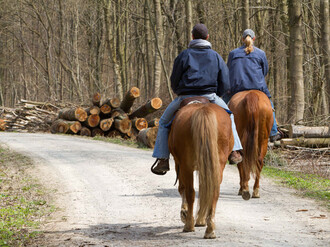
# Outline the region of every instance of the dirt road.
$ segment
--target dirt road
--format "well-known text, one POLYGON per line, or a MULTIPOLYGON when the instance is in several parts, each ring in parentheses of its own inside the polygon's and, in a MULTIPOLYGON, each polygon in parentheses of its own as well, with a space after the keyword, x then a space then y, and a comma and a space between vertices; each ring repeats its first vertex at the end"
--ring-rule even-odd
POLYGON ((181 199, 174 184, 175 180, 174 164, 171 163, 171 170, 166 176, 155 176, 150 171, 150 167, 154 160, 151 156, 151 151, 145 151, 78 137, 63 135, 10 133, 2 132, 0 136, 0 143, 33 158, 36 164, 32 172, 47 186, 56 190, 57 205, 62 209, 51 222, 45 225, 46 235, 46 246, 330 246, 330 223, 327 211, 317 206, 312 200, 300 198, 294 195, 294 191, 277 186, 267 179, 261 179, 260 199, 245 201, 238 195, 238 172, 235 166, 226 166, 215 219, 217 240, 203 240, 205 228, 198 228, 192 233, 182 233, 183 226, 179 216, 181 199))

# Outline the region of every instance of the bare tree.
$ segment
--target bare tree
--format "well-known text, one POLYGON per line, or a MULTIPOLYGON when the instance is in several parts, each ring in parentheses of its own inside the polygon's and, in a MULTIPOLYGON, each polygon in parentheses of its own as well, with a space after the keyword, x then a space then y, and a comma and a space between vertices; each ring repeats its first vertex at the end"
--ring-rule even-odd
POLYGON ((290 30, 290 73, 291 95, 291 104, 289 116, 291 116, 291 121, 295 122, 304 118, 304 106, 305 102, 304 99, 304 91, 303 68, 303 52, 302 29, 302 21, 301 2, 298 0, 289 0, 289 8, 290 30))

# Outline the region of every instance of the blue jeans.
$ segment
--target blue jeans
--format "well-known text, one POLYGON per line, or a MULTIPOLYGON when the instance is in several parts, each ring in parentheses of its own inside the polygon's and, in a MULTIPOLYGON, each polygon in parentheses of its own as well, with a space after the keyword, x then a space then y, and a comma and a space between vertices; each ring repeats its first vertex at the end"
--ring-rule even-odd
MULTIPOLYGON (((278 132, 277 128, 277 124, 275 116, 275 111, 273 111, 273 118, 274 120, 273 125, 271 129, 270 136, 275 136, 278 132)), ((272 100, 270 100, 271 105, 274 110, 274 106, 272 100)))
MULTIPOLYGON (((214 103, 227 110, 229 109, 226 103, 218 96, 214 92, 209 94, 199 95, 187 95, 179 96, 172 101, 168 106, 159 120, 159 124, 156 142, 152 156, 156 158, 169 158, 170 153, 168 146, 168 139, 171 123, 174 117, 175 112, 179 109, 181 101, 186 98, 194 96, 202 96, 210 100, 211 103, 214 103)), ((232 127, 234 139, 234 146, 233 151, 243 149, 237 132, 233 114, 231 114, 230 117, 232 123, 232 127)))

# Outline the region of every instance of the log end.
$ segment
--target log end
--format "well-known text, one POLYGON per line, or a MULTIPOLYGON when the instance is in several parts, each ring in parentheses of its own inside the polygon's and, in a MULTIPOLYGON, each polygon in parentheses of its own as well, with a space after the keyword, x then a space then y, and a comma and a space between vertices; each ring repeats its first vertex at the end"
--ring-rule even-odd
POLYGON ((162 100, 159 98, 154 98, 151 100, 151 104, 152 108, 154 108, 156 110, 160 109, 162 106, 162 100))

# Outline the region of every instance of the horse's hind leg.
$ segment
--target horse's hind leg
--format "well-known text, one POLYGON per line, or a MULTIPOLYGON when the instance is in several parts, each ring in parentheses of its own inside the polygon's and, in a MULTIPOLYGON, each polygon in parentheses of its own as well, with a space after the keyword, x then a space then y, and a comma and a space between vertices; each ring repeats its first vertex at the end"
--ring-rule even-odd
POLYGON ((195 197, 195 191, 193 185, 193 173, 191 172, 187 172, 187 177, 183 178, 186 180, 184 181, 185 187, 184 192, 188 206, 188 208, 185 225, 183 231, 185 232, 189 232, 194 231, 194 225, 193 208, 195 197))
POLYGON ((215 231, 214 233, 215 227, 214 220, 216 207, 219 195, 220 189, 220 183, 219 186, 217 190, 215 191, 213 200, 212 205, 209 211, 209 213, 207 217, 207 226, 204 237, 206 239, 212 239, 216 238, 215 231))
POLYGON ((252 198, 260 198, 259 189, 260 176, 261 170, 263 166, 263 159, 259 159, 258 161, 260 165, 260 170, 257 170, 256 172, 256 176, 254 185, 253 190, 252 198))
POLYGON ((185 189, 183 184, 179 178, 179 187, 178 189, 182 199, 181 209, 180 213, 181 221, 184 223, 186 223, 186 219, 188 210, 188 206, 185 193, 185 189))
POLYGON ((238 193, 238 195, 242 195, 242 198, 245 200, 249 200, 251 196, 249 191, 249 187, 248 183, 250 179, 250 171, 249 167, 244 167, 242 166, 247 166, 247 164, 240 163, 239 165, 238 163, 238 167, 240 175, 240 189, 238 193))

